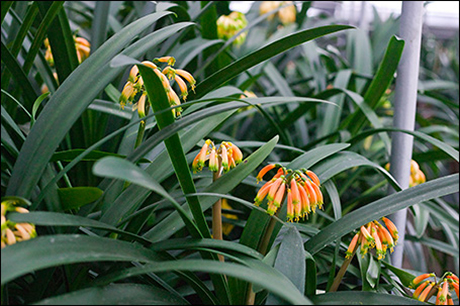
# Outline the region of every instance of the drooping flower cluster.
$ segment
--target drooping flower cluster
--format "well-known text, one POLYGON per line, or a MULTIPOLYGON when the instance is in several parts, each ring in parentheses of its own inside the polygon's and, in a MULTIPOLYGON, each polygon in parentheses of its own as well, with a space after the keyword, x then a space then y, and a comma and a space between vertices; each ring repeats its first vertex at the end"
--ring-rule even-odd
MULTIPOLYGON (((82 37, 78 37, 74 36, 75 45, 77 56, 79 63, 82 63, 85 59, 89 57, 90 53, 90 43, 86 39, 82 37)), ((48 38, 44 40, 44 44, 47 49, 45 54, 45 58, 52 67, 54 64, 54 60, 48 38)))
MULTIPOLYGON (((409 181, 409 187, 412 187, 423 183, 426 182, 426 178, 425 174, 421 170, 418 164, 415 160, 411 160, 410 174, 409 181)), ((390 166, 389 162, 385 166, 386 170, 388 170, 389 172, 390 166)))
POLYGON ((28 213, 29 211, 23 207, 17 206, 17 202, 13 200, 8 200, 1 202, 1 248, 3 248, 7 245, 11 245, 17 242, 28 240, 36 237, 35 225, 28 223, 16 223, 6 219, 7 212, 11 212, 28 213))
MULTIPOLYGON (((277 14, 276 14, 283 25, 287 25, 296 22, 296 17, 297 11, 295 6, 292 1, 263 1, 259 7, 259 11, 260 15, 262 15, 278 8, 281 6, 286 6, 279 10, 277 14)), ((268 20, 272 20, 275 14, 273 14, 268 17, 268 20)))
MULTIPOLYGON (((234 36, 238 32, 247 26, 247 21, 245 15, 240 12, 234 11, 228 15, 223 15, 218 18, 217 23, 217 33, 219 38, 222 39, 227 40, 234 36)), ((246 37, 246 32, 239 34, 233 43, 236 45, 241 45, 245 41, 246 37)))
MULTIPOLYGON (((175 69, 171 67, 176 63, 174 57, 168 56, 163 56, 165 57, 156 58, 152 61, 160 63, 167 63, 168 66, 161 70, 157 65, 150 61, 143 61, 142 64, 153 69, 154 71, 161 80, 171 106, 177 106, 181 104, 180 99, 170 84, 170 80, 174 79, 178 86, 181 92, 181 96, 185 102, 188 94, 187 85, 184 80, 185 79, 190 84, 192 92, 194 90, 196 82, 190 73, 182 69, 175 69)), ((132 104, 136 99, 138 100, 133 106, 133 111, 137 109, 140 118, 144 117, 146 113, 146 106, 147 94, 145 90, 143 80, 139 73, 138 67, 136 65, 131 68, 128 79, 122 91, 119 101, 122 108, 127 104, 132 104)), ((175 117, 180 115, 181 111, 180 107, 171 110, 175 117)))
POLYGON ((216 148, 215 144, 209 139, 205 141, 205 142, 197 156, 195 158, 192 164, 192 169, 194 173, 202 170, 205 165, 205 162, 209 160, 209 170, 216 173, 226 172, 235 167, 242 161, 243 155, 240 149, 233 143, 224 141, 216 148))
POLYGON ((320 187, 320 182, 318 177, 314 172, 305 169, 295 170, 287 169, 278 164, 269 164, 260 170, 256 178, 258 182, 262 180, 264 175, 269 171, 275 168, 279 167, 277 173, 267 182, 259 190, 254 200, 256 206, 259 206, 266 197, 268 201, 267 214, 274 215, 284 202, 285 195, 287 198, 287 222, 296 222, 305 217, 310 213, 315 213, 317 207, 322 208, 323 202, 323 196, 320 187))
POLYGON ((350 258, 354 253, 357 247, 360 246, 360 254, 363 256, 371 249, 375 247, 378 260, 384 259, 387 249, 389 249, 392 253, 397 243, 398 237, 398 230, 392 221, 385 217, 381 219, 384 222, 385 226, 384 226, 376 220, 370 222, 365 225, 361 226, 359 232, 355 234, 346 253, 346 258, 350 258))
POLYGON ((412 296, 413 298, 418 300, 424 302, 428 301, 432 296, 436 294, 435 305, 454 305, 450 291, 454 290, 458 299, 459 295, 459 280, 457 276, 451 272, 446 272, 437 282, 435 273, 426 273, 418 276, 413 279, 410 284, 408 288, 415 289, 412 296))

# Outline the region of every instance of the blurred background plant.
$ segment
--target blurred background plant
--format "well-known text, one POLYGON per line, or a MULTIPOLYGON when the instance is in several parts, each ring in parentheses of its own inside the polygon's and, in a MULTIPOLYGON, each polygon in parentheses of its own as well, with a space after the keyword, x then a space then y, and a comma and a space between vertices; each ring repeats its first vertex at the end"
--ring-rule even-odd
MULTIPOLYGON (((450 38, 424 33, 415 131, 413 157, 426 177, 426 182, 402 191, 385 166, 389 161, 393 113, 394 77, 405 43, 398 38, 399 16, 381 18, 376 10, 367 24, 350 21, 330 10, 340 2, 272 2, 250 2, 247 12, 232 12, 234 3, 227 1, 67 1, 2 1, 2 174, 1 189, 2 201, 9 196, 29 204, 27 214, 9 212, 8 222, 34 224, 38 237, 2 247, 2 304, 56 303, 61 304, 142 303, 146 301, 164 304, 326 304, 356 302, 399 305, 413 302, 409 284, 418 275, 431 272, 442 275, 448 270, 458 275, 459 246, 458 150, 459 144, 458 31, 450 38), (258 171, 271 162, 292 169, 311 169, 318 175, 324 197, 323 209, 294 224, 286 223, 286 204, 275 217, 266 214, 266 200, 257 207, 252 204, 259 188, 256 178, 258 171), (353 257, 337 291, 328 293, 357 228, 406 207, 411 207, 404 249, 404 267, 392 267, 390 255, 379 261, 373 252, 353 257), (176 59, 175 69, 185 69, 196 79, 195 92, 189 91, 181 116, 174 118, 162 84, 151 70, 140 62, 170 55, 176 59), (207 138, 233 143, 241 149, 245 160, 216 180, 208 169, 192 174, 190 165, 207 138), (137 112, 121 108, 118 103, 132 66, 137 64, 152 111, 140 119, 137 112), (224 240, 211 239, 211 206, 219 199, 223 201, 224 240), (225 16, 236 16, 237 24, 228 31, 220 31, 225 16), (269 223, 275 226, 269 240, 262 239, 269 223), (137 140, 139 122, 145 122, 144 133, 137 140), (83 54, 74 37, 86 40, 83 54), (390 183, 398 192, 390 197, 386 191, 390 183), (48 45, 53 55, 53 66, 47 61, 48 45)), ((171 88, 181 90, 172 79, 171 88)))

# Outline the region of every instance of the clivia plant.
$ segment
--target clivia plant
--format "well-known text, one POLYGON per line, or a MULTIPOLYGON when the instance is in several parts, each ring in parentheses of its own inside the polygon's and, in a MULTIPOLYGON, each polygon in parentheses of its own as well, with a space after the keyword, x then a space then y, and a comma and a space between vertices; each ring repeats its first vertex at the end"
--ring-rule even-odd
MULTIPOLYGON (((228 1, 2 1, 2 67, 1 294, 2 304, 207 304, 212 305, 331 304, 362 303, 366 304, 457 303, 458 293, 458 205, 458 113, 458 80, 440 79, 424 70, 419 96, 427 113, 418 114, 416 132, 392 127, 394 79, 405 43, 393 33, 397 19, 385 23, 376 17, 374 32, 366 33, 333 17, 308 15, 312 2, 254 2, 248 13, 232 12, 228 1), (392 132, 407 133, 415 138, 410 188, 403 189, 388 169, 392 132), (406 230, 394 226, 390 215, 407 207, 411 216, 406 230), (391 263, 391 251, 402 247, 411 267, 398 267, 391 263), (388 186, 397 191, 389 196, 388 186), (404 244, 399 235, 406 234, 404 244)), ((450 67, 438 75, 451 75, 450 67)))

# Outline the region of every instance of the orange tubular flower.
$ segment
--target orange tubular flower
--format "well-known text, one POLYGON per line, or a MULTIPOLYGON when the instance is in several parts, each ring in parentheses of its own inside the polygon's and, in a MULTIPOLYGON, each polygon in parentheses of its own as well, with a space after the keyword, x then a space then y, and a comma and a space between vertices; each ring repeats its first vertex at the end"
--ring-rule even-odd
POLYGON ((409 288, 415 288, 419 283, 423 281, 429 277, 435 277, 434 273, 426 273, 421 275, 420 275, 413 279, 410 283, 409 288))
POLYGON ((323 196, 321 191, 320 190, 319 186, 313 182, 311 182, 311 185, 316 195, 316 202, 321 210, 322 207, 323 201, 323 196))
POLYGON ((442 303, 447 302, 448 287, 448 283, 447 279, 444 279, 442 288, 441 293, 441 295, 439 297, 439 301, 442 303))
POLYGON ((300 195, 301 203, 301 214, 304 216, 311 212, 310 203, 308 197, 308 195, 303 185, 300 184, 298 187, 300 195))
POLYGON ((278 178, 277 178, 271 187, 268 194, 267 198, 269 202, 275 201, 274 200, 274 199, 276 192, 281 184, 284 180, 284 177, 282 176, 278 178))
POLYGON ((318 205, 318 201, 316 192, 312 185, 312 183, 308 180, 307 179, 304 183, 304 186, 307 193, 308 194, 311 206, 311 208, 315 213, 316 207, 318 205))
POLYGON ((263 177, 267 172, 276 167, 276 165, 274 164, 269 164, 260 170, 256 178, 257 182, 257 183, 261 181, 262 181, 263 177))
POLYGON ((310 178, 319 188, 320 184, 320 181, 318 177, 313 171, 307 170, 306 173, 309 178, 310 176, 310 178))
POLYGON ((369 242, 364 237, 361 232, 361 243, 360 254, 361 254, 363 258, 364 256, 368 251, 369 247, 369 242))
POLYGON ((374 239, 367 229, 363 226, 361 226, 360 230, 363 236, 368 243, 374 242, 374 239))
POLYGON ((391 235, 385 227, 381 225, 378 221, 374 221, 374 222, 377 226, 379 230, 382 235, 382 243, 386 245, 390 250, 391 254, 394 250, 395 243, 391 235))
POLYGON ((187 86, 185 82, 180 76, 176 75, 174 78, 179 87, 181 91, 181 96, 185 102, 188 94, 187 86))
POLYGON ((459 285, 458 280, 456 283, 454 280, 450 280, 449 282, 452 287, 453 287, 455 292, 456 292, 457 298, 459 298, 459 285))
POLYGON ((171 66, 173 66, 175 63, 175 58, 171 56, 163 56, 165 57, 156 58, 153 60, 159 62, 166 63, 171 66))
POLYGON ((242 161, 243 157, 243 155, 240 149, 234 144, 230 142, 227 143, 231 145, 231 146, 233 154, 233 159, 235 160, 236 164, 238 164, 242 161))
POLYGON ((355 234, 351 242, 347 251, 346 250, 346 254, 345 258, 347 259, 351 257, 355 249, 359 239, 360 235, 359 231, 358 233, 355 234))
POLYGON ((393 238, 395 243, 395 245, 398 239, 398 231, 396 227, 393 222, 389 219, 385 217, 382 217, 382 219, 384 222, 389 231, 393 238))
POLYGON ((262 187, 257 194, 254 200, 255 202, 254 204, 258 207, 268 193, 272 185, 276 179, 272 179, 272 180, 263 185, 262 187))
POLYGON ((422 292, 418 298, 418 300, 424 302, 428 294, 431 290, 435 284, 435 282, 431 282, 422 292))
POLYGON ((438 292, 436 298, 435 305, 441 305, 440 298, 442 289, 440 288, 442 287, 438 287, 438 292))
POLYGON ((371 228, 372 236, 374 239, 377 252, 378 260, 384 259, 385 253, 383 249, 381 241, 375 228, 376 227, 373 227, 371 228))
POLYGON ((286 185, 285 183, 281 183, 281 184, 278 189, 276 193, 275 197, 273 201, 273 205, 279 208, 284 197, 284 196, 286 185))
POLYGON ((207 151, 209 147, 210 143, 210 140, 207 140, 201 149, 199 153, 195 158, 192 164, 192 169, 195 174, 196 172, 197 171, 201 171, 205 164, 207 151))
POLYGON ((418 298, 427 285, 431 282, 430 281, 426 281, 422 283, 421 283, 414 292, 412 297, 416 299, 418 299, 418 298))
POLYGON ((288 188, 287 193, 288 193, 287 198, 287 221, 291 223, 294 217, 294 207, 293 202, 291 189, 288 188))
POLYGON ((210 171, 215 172, 216 172, 219 170, 218 159, 217 153, 215 147, 213 146, 211 150, 211 151, 209 159, 209 167, 210 171))
POLYGON ((220 146, 221 156, 222 161, 221 163, 224 170, 224 171, 228 171, 229 169, 229 163, 228 159, 227 150, 224 144, 220 146))
POLYGON ((192 91, 194 92, 196 82, 192 75, 188 72, 184 70, 180 69, 175 69, 175 73, 177 74, 186 80, 191 86, 192 91))

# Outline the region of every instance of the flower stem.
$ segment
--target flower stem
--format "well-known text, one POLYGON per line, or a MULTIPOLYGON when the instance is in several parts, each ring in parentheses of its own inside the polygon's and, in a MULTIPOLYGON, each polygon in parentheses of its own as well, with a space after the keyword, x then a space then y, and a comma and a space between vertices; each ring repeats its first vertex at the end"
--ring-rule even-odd
MULTIPOLYGON (((214 205, 212 207, 212 230, 213 238, 219 240, 223 240, 222 227, 222 215, 221 211, 222 207, 222 203, 221 199, 218 199, 214 205)), ((219 171, 215 172, 213 172, 213 182, 217 180, 221 175, 221 171, 220 171, 221 166, 219 164, 218 170, 219 168, 219 171)), ((221 262, 225 261, 224 260, 224 256, 219 254, 218 257, 221 262)))
POLYGON ((338 288, 345 273, 355 254, 357 250, 358 246, 358 244, 357 243, 355 247, 352 252, 353 253, 349 256, 350 257, 345 259, 332 284, 328 292, 333 292, 337 291, 338 288))

